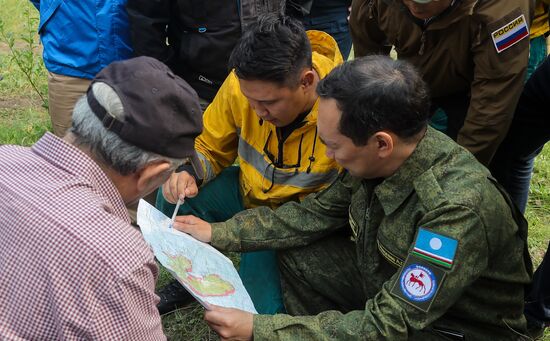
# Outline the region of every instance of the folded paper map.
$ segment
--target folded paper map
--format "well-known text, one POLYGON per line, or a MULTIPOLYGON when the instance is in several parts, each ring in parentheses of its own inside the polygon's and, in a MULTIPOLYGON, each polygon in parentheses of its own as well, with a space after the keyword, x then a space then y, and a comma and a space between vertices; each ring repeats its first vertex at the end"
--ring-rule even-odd
POLYGON ((171 272, 174 277, 207 309, 212 304, 224 307, 235 308, 250 312, 257 313, 251 300, 231 260, 210 245, 199 241, 189 235, 171 228, 171 220, 161 212, 144 200, 140 200, 137 213, 137 222, 145 239, 151 246, 158 261, 171 272))

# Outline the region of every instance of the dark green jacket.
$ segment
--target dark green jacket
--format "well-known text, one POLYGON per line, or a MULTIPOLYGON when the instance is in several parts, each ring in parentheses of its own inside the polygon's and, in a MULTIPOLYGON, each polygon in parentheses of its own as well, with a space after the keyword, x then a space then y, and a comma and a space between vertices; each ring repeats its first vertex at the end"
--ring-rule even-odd
POLYGON ((431 333, 434 327, 459 331, 465 335, 467 340, 517 339, 517 332, 525 333, 525 320, 523 316, 523 286, 530 281, 532 266, 526 247, 527 226, 522 216, 513 218, 513 211, 496 186, 489 178, 489 173, 471 154, 442 134, 430 128, 411 156, 403 164, 396 173, 382 181, 355 179, 345 173, 326 190, 306 197, 302 203, 288 203, 274 211, 263 207, 245 211, 224 223, 213 224, 212 244, 219 249, 247 251, 265 248, 280 249, 306 245, 338 229, 352 227, 355 236, 359 266, 363 280, 362 284, 369 295, 363 311, 354 311, 344 314, 337 311, 328 311, 315 316, 292 317, 287 315, 266 316, 258 315, 254 317, 254 339, 283 340, 299 339, 303 335, 315 335, 315 339, 358 339, 377 340, 426 339, 426 335, 420 336, 420 331, 431 333), (457 240, 458 244, 451 269, 446 269, 428 261, 429 268, 445 275, 429 307, 424 311, 391 292, 394 286, 399 286, 404 261, 411 255, 417 233, 421 227, 432 232, 457 240))

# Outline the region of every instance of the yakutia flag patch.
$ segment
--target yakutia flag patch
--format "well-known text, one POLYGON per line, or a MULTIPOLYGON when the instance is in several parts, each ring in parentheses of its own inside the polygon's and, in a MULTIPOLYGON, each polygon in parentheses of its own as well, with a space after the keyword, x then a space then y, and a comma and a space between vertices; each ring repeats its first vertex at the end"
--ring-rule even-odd
POLYGON ((523 14, 501 27, 492 32, 491 36, 497 52, 500 53, 505 50, 522 40, 529 36, 529 32, 528 28, 527 23, 523 14))
POLYGON ((453 264, 456 251, 458 244, 457 240, 429 231, 423 228, 420 228, 417 236, 412 254, 446 268, 451 268, 453 264))

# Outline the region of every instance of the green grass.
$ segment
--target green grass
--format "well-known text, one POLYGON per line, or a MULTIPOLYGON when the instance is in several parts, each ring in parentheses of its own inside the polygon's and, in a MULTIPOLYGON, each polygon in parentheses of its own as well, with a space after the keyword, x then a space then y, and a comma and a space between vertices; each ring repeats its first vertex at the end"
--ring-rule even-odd
MULTIPOLYGON (((5 41, 0 41, 0 74, 2 78, 0 82, 0 144, 13 144, 30 145, 47 131, 51 125, 47 111, 44 107, 40 96, 47 96, 47 73, 41 62, 40 49, 33 49, 32 53, 35 57, 37 67, 30 73, 37 85, 40 95, 32 87, 25 75, 18 66, 8 45, 5 41)), ((38 15, 35 9, 29 1, 15 0, 3 0, 3 4, 0 8, 0 25, 3 25, 6 36, 12 35, 16 41, 15 48, 19 51, 30 51, 27 43, 22 40, 29 35, 38 41, 38 37, 35 32, 38 15), (25 17, 26 10, 30 13, 30 20, 25 17)))
POLYGON ((50 122, 46 112, 37 108, 30 108, 8 109, 2 108, 0 111, 0 144, 8 144, 31 145, 50 128, 50 122))
MULTIPOLYGON (((8 46, 0 41, 0 74, 3 78, 0 82, 0 144, 13 144, 30 145, 46 132, 51 129, 49 117, 40 97, 30 85, 24 74, 12 59, 8 46)), ((539 264, 550 239, 550 147, 547 146, 536 160, 534 177, 532 181, 530 198, 526 216, 530 224, 529 235, 529 249, 535 265, 539 264)), ((164 329, 168 337, 173 340, 217 340, 217 336, 211 332, 202 319, 203 309, 197 303, 174 313, 162 316, 164 329)), ((37 13, 27 0, 3 0, 3 4, 0 8, 0 19, 6 31, 11 32, 17 37, 29 33, 29 22, 24 14, 26 8, 36 19, 37 13)), ((38 90, 44 97, 47 93, 47 74, 43 66, 33 72, 38 90)), ((172 278, 165 270, 161 269, 158 287, 164 286, 172 278)), ((19 38, 16 43, 16 48, 25 49, 26 43, 19 38)), ((32 51, 41 64, 40 49, 32 51)), ((550 341, 550 332, 546 333, 544 340, 550 341)), ((38 38, 34 33, 34 39, 38 38)))
MULTIPOLYGON (((217 340, 219 339, 215 333, 207 326, 203 319, 204 308, 198 303, 194 303, 186 307, 178 310, 172 313, 161 316, 164 330, 165 333, 170 340, 178 341, 201 340, 217 340)), ((157 288, 162 288, 173 279, 169 272, 160 265, 160 272, 157 284, 157 288)))

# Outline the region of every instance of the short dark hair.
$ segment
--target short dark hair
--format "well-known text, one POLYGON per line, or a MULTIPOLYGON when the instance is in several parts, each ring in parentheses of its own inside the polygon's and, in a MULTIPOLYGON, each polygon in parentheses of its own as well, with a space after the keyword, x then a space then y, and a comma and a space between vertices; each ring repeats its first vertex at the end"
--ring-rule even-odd
POLYGON ((229 70, 234 69, 239 78, 247 80, 260 80, 273 82, 282 85, 293 87, 298 84, 301 70, 312 67, 312 55, 310 43, 302 23, 297 20, 281 14, 270 13, 259 16, 257 21, 249 26, 233 50, 229 60, 229 70))
POLYGON ((386 56, 373 55, 353 60, 345 63, 336 68, 318 84, 317 91, 321 98, 331 98, 336 100, 338 108, 343 112, 339 124, 339 132, 350 138, 356 146, 365 145, 370 137, 380 130, 387 130, 406 140, 416 135, 425 128, 430 117, 430 100, 427 85, 413 67, 405 61, 393 60, 386 56))

